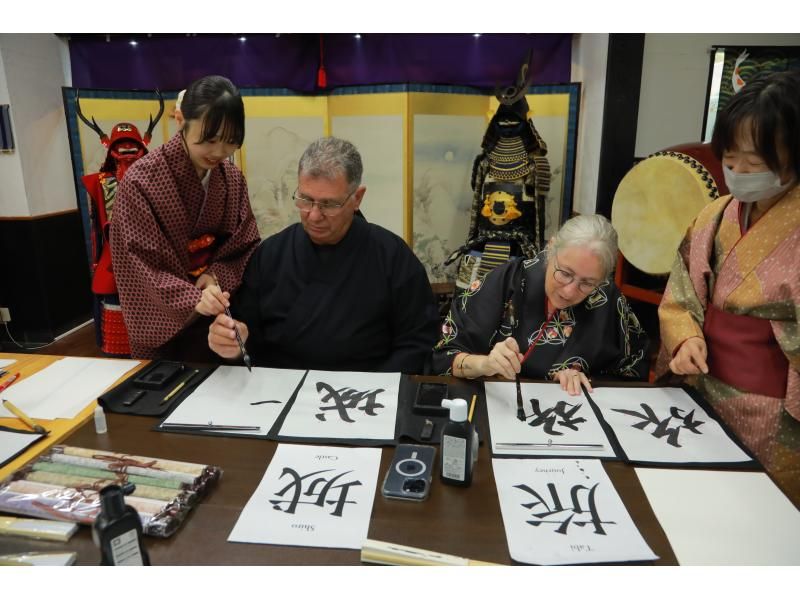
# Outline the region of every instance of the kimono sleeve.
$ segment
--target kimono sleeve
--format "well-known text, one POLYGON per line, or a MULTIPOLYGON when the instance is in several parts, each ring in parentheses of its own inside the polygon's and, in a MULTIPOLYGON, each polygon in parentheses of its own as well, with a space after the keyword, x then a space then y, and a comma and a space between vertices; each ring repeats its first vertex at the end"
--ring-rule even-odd
POLYGON ((454 356, 461 352, 480 354, 488 354, 491 349, 493 337, 501 322, 505 303, 511 292, 514 260, 491 270, 484 278, 475 280, 470 287, 455 294, 448 314, 442 327, 442 335, 433 351, 433 373, 438 374, 450 374, 454 356))
POLYGON ((181 262, 152 210, 147 195, 134 176, 130 172, 120 184, 111 225, 110 240, 112 263, 124 317, 128 330, 132 352, 135 357, 151 357, 156 350, 172 338, 188 323, 201 296, 201 291, 194 286, 180 267, 181 262))
POLYGON ((678 249, 663 297, 658 309, 661 337, 662 343, 671 357, 684 341, 692 337, 703 337, 702 326, 704 319, 704 309, 691 280, 689 270, 689 260, 692 230, 691 227, 678 249))
POLYGON ((379 371, 401 372, 409 374, 420 374, 424 373, 431 349, 436 341, 439 319, 434 296, 425 269, 408 247, 401 241, 394 259, 391 273, 392 339, 389 355, 378 367, 379 371))
POLYGON ((259 244, 260 238, 255 219, 250 202, 246 182, 238 171, 232 187, 231 197, 225 199, 229 202, 235 202, 237 207, 236 214, 236 225, 231 235, 218 249, 209 268, 217 277, 223 289, 233 292, 239 287, 248 261, 259 244))

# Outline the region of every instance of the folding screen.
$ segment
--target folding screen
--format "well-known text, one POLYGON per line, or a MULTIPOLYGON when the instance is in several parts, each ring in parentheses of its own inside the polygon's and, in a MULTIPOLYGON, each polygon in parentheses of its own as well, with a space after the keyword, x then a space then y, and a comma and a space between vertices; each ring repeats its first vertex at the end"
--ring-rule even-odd
POLYGON ((241 151, 241 162, 237 162, 246 176, 251 203, 261 236, 265 238, 282 230, 288 225, 299 221, 299 215, 293 204, 292 195, 297 185, 297 168, 300 156, 309 143, 325 134, 327 129, 326 97, 278 95, 268 90, 242 90, 244 98, 246 119, 245 143, 241 151))
POLYGON ((405 123, 407 119, 407 94, 402 92, 386 93, 384 88, 358 88, 358 94, 343 90, 335 92, 327 98, 332 135, 346 139, 355 144, 362 156, 364 167, 364 175, 362 183, 368 188, 361 207, 366 219, 383 227, 406 239, 410 238, 406 226, 407 219, 404 199, 408 188, 406 172, 408 162, 407 139, 405 123))
POLYGON ((454 278, 453 267, 445 271, 442 263, 452 251, 462 245, 466 239, 470 221, 473 198, 470 182, 474 160, 480 149, 487 122, 488 99, 486 95, 470 94, 468 88, 449 89, 445 88, 437 92, 410 93, 411 130, 413 137, 413 160, 410 165, 413 172, 413 199, 411 220, 413 224, 413 249, 426 268, 431 282, 445 282, 454 278))

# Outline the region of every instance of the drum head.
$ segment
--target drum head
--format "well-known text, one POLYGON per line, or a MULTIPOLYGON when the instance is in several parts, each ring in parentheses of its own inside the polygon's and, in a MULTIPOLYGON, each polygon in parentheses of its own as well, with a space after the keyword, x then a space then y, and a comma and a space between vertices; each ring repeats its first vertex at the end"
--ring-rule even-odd
POLYGON ((640 162, 627 173, 618 187, 612 206, 612 222, 618 233, 620 250, 627 260, 637 268, 649 274, 664 275, 670 272, 678 246, 688 227, 703 207, 717 196, 716 181, 699 161, 684 154, 673 152, 666 152, 653 155, 640 162))

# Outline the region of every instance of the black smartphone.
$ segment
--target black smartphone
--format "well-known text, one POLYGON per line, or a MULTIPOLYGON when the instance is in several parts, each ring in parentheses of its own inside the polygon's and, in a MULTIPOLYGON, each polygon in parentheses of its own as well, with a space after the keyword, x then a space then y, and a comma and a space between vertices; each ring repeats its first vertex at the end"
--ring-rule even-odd
POLYGON ((401 444, 396 447, 394 456, 383 483, 382 493, 386 498, 421 501, 426 498, 430 490, 436 451, 435 447, 409 444, 401 444))
POLYGON ((444 383, 419 383, 414 403, 413 412, 440 417, 449 417, 449 410, 441 405, 442 400, 448 398, 448 385, 444 383))

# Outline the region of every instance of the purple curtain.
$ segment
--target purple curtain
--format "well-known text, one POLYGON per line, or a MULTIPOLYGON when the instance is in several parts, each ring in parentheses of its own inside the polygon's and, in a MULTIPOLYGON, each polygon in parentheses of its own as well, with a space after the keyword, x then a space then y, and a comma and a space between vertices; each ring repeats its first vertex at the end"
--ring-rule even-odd
POLYGON ((243 42, 238 35, 225 34, 169 35, 111 34, 108 38, 104 35, 72 34, 69 43, 74 87, 101 89, 147 89, 178 90, 204 75, 219 74, 229 77, 239 87, 287 88, 299 92, 316 92, 321 42, 328 89, 344 86, 409 83, 464 85, 486 88, 509 85, 515 81, 519 67, 532 50, 532 84, 566 83, 570 80, 571 34, 486 34, 476 37, 472 34, 368 34, 356 38, 354 34, 245 34, 243 42))
POLYGON ((474 86, 485 88, 509 85, 515 81, 520 66, 532 50, 532 85, 570 82, 571 34, 485 34, 475 38, 472 34, 365 34, 359 40, 350 34, 324 35, 323 44, 329 86, 365 85, 395 83, 419 83, 474 86))

